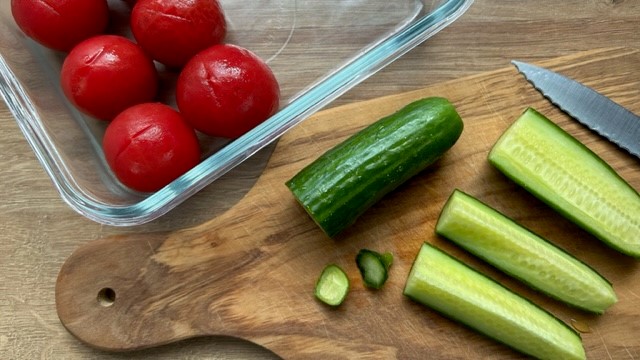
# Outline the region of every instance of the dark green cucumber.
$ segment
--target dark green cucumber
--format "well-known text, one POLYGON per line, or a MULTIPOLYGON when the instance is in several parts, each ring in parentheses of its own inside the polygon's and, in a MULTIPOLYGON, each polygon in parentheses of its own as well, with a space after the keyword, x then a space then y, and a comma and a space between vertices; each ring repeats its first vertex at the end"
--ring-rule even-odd
POLYGON ((540 359, 554 359, 575 360, 587 358, 579 334, 548 312, 456 259, 425 242, 421 248, 413 264, 404 289, 404 294, 410 298, 437 311, 521 352, 540 359))
POLYGON ((456 143, 463 129, 462 120, 451 103, 443 98, 432 97, 419 100, 409 104, 397 112, 381 119, 372 124, 325 153, 285 183, 298 201, 328 236, 333 237, 350 225, 366 210, 385 195, 410 178, 434 162, 456 143))
POLYGON ((533 109, 527 109, 498 140, 489 154, 489 162, 510 178, 566 217, 612 247, 626 254, 640 258, 640 194, 623 179, 605 162, 589 149, 544 116, 533 109))
POLYGON ((501 213, 462 191, 455 190, 445 205, 436 225, 436 232, 496 267, 554 298, 579 308, 596 313, 601 313, 616 302, 617 298, 611 284, 593 269, 563 250, 525 228, 501 213))

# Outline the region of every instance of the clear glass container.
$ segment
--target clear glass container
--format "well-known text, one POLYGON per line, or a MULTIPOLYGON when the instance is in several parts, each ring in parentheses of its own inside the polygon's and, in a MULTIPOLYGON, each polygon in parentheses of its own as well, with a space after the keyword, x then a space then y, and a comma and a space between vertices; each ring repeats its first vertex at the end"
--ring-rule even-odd
MULTIPOLYGON (((106 163, 101 148, 101 140, 107 123, 80 114, 64 97, 59 84, 59 73, 65 54, 48 50, 25 37, 17 27, 11 15, 9 0, 0 3, 0 92, 28 142, 65 202, 82 215, 99 223, 121 226, 138 225, 157 219, 271 143, 292 127, 454 21, 468 9, 473 0, 420 1, 416 0, 272 0, 244 1, 220 0, 229 24, 226 41, 250 49, 266 61, 274 72, 281 86, 282 98, 280 111, 257 127, 234 141, 201 136, 205 154, 201 163, 156 193, 141 193, 130 190, 117 180, 106 163)), ((127 5, 123 0, 109 0, 113 12, 112 31, 126 33, 127 5)), ((161 100, 174 104, 172 93, 164 93, 161 100)), ((163 72, 163 81, 172 81, 175 74, 163 72)))

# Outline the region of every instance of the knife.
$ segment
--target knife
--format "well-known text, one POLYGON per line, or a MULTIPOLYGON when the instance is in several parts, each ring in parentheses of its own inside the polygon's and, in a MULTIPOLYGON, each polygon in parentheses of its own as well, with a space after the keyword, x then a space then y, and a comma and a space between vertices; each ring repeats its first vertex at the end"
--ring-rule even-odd
POLYGON ((640 117, 605 96, 586 86, 576 81, 544 68, 514 60, 512 63, 518 70, 530 83, 556 106, 581 123, 637 157, 640 158, 640 117))

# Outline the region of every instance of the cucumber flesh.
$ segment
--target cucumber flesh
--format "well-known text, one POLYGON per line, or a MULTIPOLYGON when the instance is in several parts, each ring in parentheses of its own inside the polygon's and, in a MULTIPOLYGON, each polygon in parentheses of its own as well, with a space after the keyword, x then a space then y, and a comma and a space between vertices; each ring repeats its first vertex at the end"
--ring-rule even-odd
POLYGON ((570 360, 587 358, 579 334, 552 315, 534 304, 440 250, 424 242, 417 255, 405 285, 404 294, 415 301, 427 306, 488 336, 525 354, 542 359, 561 359, 570 360))
POLYGON ((456 143, 463 129, 462 120, 452 104, 444 98, 432 97, 414 101, 396 112, 375 122, 326 152, 287 181, 286 185, 310 216, 329 237, 333 237, 349 226, 370 207, 384 196, 437 160, 456 143))
POLYGON ((443 208, 436 227, 436 232, 499 269, 519 279, 534 288, 570 305, 595 313, 602 313, 618 300, 610 283, 594 270, 576 258, 520 225, 511 219, 473 197, 459 190, 455 190, 443 208))
POLYGON ((314 294, 316 298, 328 305, 335 306, 341 305, 348 293, 350 288, 350 283, 347 274, 338 266, 334 264, 328 264, 323 270, 315 285, 315 290, 314 294))
POLYGON ((544 116, 529 107, 505 132, 493 147, 488 158, 489 162, 510 178, 576 224, 619 251, 635 257, 640 257, 640 194, 623 179, 606 163, 589 149, 544 116))

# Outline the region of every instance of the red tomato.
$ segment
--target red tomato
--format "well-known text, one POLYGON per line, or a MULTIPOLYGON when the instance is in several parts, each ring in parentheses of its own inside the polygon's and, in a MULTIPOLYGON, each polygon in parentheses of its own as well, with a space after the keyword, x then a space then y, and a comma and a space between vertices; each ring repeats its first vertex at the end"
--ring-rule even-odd
POLYGON ((131 13, 131 30, 137 42, 153 58, 169 67, 176 68, 182 67, 188 60, 198 52, 212 45, 222 42, 226 34, 226 24, 223 11, 217 0, 196 0, 186 1, 164 0, 138 0, 131 13))
POLYGON ((61 85, 66 96, 83 112, 102 120, 111 120, 119 113, 132 105, 152 101, 156 95, 158 87, 158 75, 152 60, 146 55, 140 47, 124 37, 115 35, 99 35, 86 40, 77 45, 68 55, 64 61, 61 72, 61 85))
POLYGON ((109 10, 107 0, 11 0, 11 11, 16 23, 25 34, 41 44, 49 48, 62 51, 68 51, 79 42, 92 36, 103 33, 107 26, 109 18, 109 10))
POLYGON ((194 128, 208 135, 229 138, 236 138, 253 128, 274 114, 278 110, 280 93, 278 82, 268 65, 257 56, 248 50, 234 45, 215 45, 195 55, 185 66, 179 75, 176 87, 176 98, 178 107, 185 118, 194 128))
POLYGON ((132 189, 144 192, 157 191, 196 165, 200 159, 200 148, 195 132, 183 119, 179 113, 167 105, 159 103, 144 103, 129 108, 121 113, 108 125, 103 140, 103 147, 106 159, 110 167, 121 182, 132 189))

